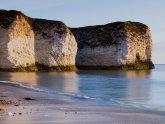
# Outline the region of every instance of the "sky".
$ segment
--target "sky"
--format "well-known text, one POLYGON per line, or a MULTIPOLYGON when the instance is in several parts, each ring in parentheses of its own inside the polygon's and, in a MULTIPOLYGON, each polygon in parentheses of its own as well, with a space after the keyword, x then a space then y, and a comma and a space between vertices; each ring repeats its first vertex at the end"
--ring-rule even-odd
POLYGON ((152 59, 155 64, 165 64, 165 41, 164 43, 165 37, 165 0, 0 0, 0 9, 11 10, 18 10, 24 12, 28 16, 35 18, 40 18, 54 20, 59 20, 64 22, 67 26, 72 27, 79 27, 91 25, 96 25, 105 24, 117 21, 132 21, 141 22, 149 26, 151 30, 153 42, 153 50, 152 59))

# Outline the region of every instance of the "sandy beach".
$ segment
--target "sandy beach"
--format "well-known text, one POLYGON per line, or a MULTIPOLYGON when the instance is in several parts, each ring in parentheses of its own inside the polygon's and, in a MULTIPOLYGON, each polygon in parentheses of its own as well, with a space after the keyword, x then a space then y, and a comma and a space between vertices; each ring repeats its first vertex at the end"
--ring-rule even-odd
POLYGON ((52 124, 56 123, 65 124, 117 124, 164 124, 165 120, 164 115, 150 112, 146 112, 138 110, 125 109, 106 107, 95 106, 79 105, 74 103, 70 100, 57 94, 51 94, 30 90, 26 88, 21 88, 4 84, 3 82, 1 85, 0 83, 0 124, 52 124))

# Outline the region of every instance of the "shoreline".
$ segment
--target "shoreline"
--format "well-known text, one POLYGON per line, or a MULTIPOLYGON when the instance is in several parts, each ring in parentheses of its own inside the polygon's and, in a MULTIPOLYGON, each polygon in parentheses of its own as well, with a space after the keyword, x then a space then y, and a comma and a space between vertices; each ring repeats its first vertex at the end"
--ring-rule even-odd
POLYGON ((111 123, 124 124, 156 124, 154 123, 160 124, 164 124, 165 120, 164 115, 154 113, 150 112, 146 112, 138 110, 128 109, 124 109, 108 107, 94 106, 84 105, 80 105, 76 104, 69 99, 65 96, 62 96, 54 94, 49 94, 26 89, 27 88, 22 88, 6 85, 4 85, 0 84, 0 107, 3 111, 0 112, 0 117, 1 123, 6 124, 15 124, 19 123, 24 124, 38 124, 36 123, 47 124, 57 123, 68 124, 74 124, 72 123, 81 124, 85 123, 96 124, 103 124, 101 123, 107 124, 111 123), (3 100, 4 104, 1 104, 3 100))

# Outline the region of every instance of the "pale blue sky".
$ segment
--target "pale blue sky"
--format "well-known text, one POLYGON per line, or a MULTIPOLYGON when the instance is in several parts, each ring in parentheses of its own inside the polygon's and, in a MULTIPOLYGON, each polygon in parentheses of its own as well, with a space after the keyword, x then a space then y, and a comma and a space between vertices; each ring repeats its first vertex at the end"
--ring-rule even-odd
POLYGON ((138 21, 146 24, 151 28, 153 40, 153 59, 154 63, 165 63, 165 41, 164 43, 165 37, 165 0, 0 0, 0 9, 5 9, 9 10, 12 9, 19 10, 23 12, 27 15, 31 17, 40 18, 63 21, 67 26, 74 27, 85 26, 89 25, 104 24, 116 21, 138 21))

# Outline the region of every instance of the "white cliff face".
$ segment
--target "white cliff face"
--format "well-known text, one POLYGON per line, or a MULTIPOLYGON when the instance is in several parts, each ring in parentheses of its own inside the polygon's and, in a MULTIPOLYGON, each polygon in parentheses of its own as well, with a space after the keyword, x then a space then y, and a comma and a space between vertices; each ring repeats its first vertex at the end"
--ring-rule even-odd
POLYGON ((151 61, 152 47, 152 43, 151 36, 149 28, 145 25, 140 23, 134 22, 120 22, 112 23, 105 25, 84 27, 84 28, 71 29, 72 33, 62 22, 58 21, 54 21, 39 19, 33 19, 26 16, 20 12, 16 11, 0 11, 0 69, 11 69, 19 67, 29 69, 27 68, 33 66, 35 71, 44 69, 48 70, 57 69, 54 67, 60 67, 56 70, 70 70, 72 69, 67 67, 75 66, 75 60, 78 67, 83 66, 87 67, 87 70, 90 66, 93 67, 104 67, 108 69, 112 67, 131 66, 131 69, 149 69, 154 67, 151 61), (78 45, 78 53, 77 50, 77 43, 78 45))
POLYGON ((8 55, 7 48, 8 50, 7 45, 9 43, 5 42, 8 41, 8 30, 1 28, 0 29, 0 67, 5 68, 6 66, 7 68, 10 63, 7 58, 8 55))
POLYGON ((36 20, 34 25, 36 25, 34 29, 35 33, 35 50, 36 62, 50 67, 53 66, 70 66, 75 65, 75 58, 77 51, 77 44, 74 37, 68 28, 61 22, 51 22, 50 24, 46 22, 43 20, 36 20))
POLYGON ((31 26, 25 18, 25 17, 21 15, 17 15, 14 21, 10 26, 9 30, 8 31, 8 35, 9 41, 8 39, 7 49, 6 53, 8 53, 7 57, 6 57, 10 63, 7 64, 7 68, 15 67, 19 66, 28 67, 30 65, 35 64, 34 41, 34 34, 33 30, 31 26))
POLYGON ((0 11, 0 68, 3 69, 11 69, 16 68, 21 66, 22 67, 36 66, 36 69, 38 64, 41 66, 48 67, 47 69, 50 67, 61 67, 75 66, 75 58, 77 51, 77 44, 73 35, 67 27, 62 22, 56 21, 52 21, 36 19, 32 19, 28 17, 27 17, 21 13, 16 11, 0 11))
POLYGON ((78 51, 76 63, 78 64, 76 65, 83 66, 120 66, 123 61, 125 61, 123 57, 124 57, 126 52, 127 52, 127 49, 125 45, 124 44, 119 47, 117 49, 116 46, 102 47, 97 47, 93 49, 89 48, 84 48, 78 51))
POLYGON ((18 66, 23 66, 25 67, 35 63, 34 50, 34 33, 31 27, 26 19, 21 15, 16 15, 9 27, 5 29, 4 28, 0 28, 0 36, 1 34, 0 43, 0 49, 1 53, 0 58, 0 68, 14 68, 18 66))
POLYGON ((127 31, 127 36, 128 36, 127 40, 128 48, 127 47, 128 51, 128 52, 126 56, 126 60, 129 60, 126 64, 136 63, 134 62, 138 59, 139 59, 143 61, 149 61, 151 60, 152 48, 152 43, 151 34, 149 29, 147 29, 146 32, 144 32, 140 33, 127 31))
POLYGON ((105 67, 104 70, 106 67, 110 67, 106 69, 110 69, 114 67, 128 66, 130 65, 132 70, 133 69, 146 69, 153 68, 153 65, 151 61, 152 43, 150 31, 148 27, 143 24, 134 22, 116 22, 118 23, 114 23, 101 26, 95 26, 79 28, 75 29, 71 29, 73 32, 76 38, 78 45, 78 52, 76 58, 76 65, 81 68, 82 67, 88 68, 91 67, 95 67, 99 69, 99 67, 105 67))

